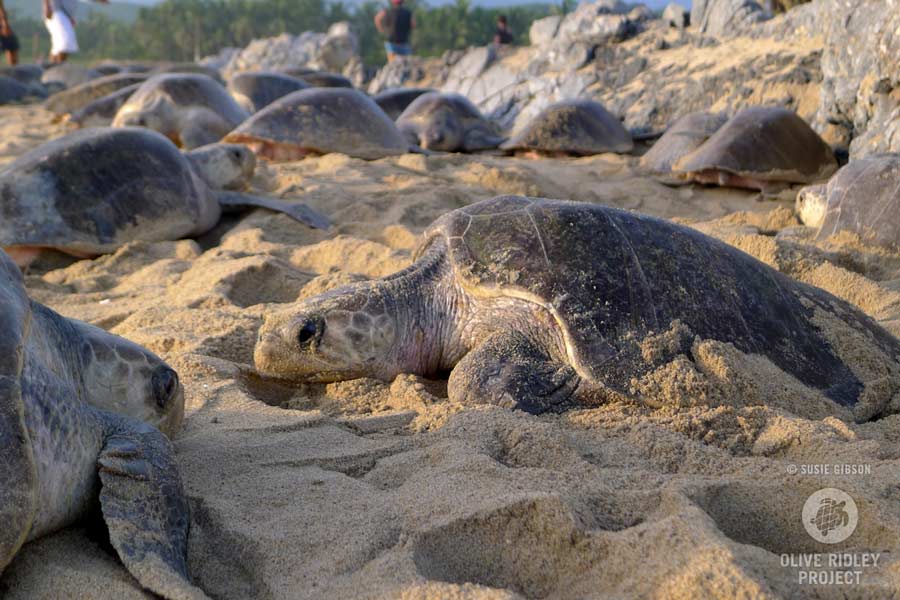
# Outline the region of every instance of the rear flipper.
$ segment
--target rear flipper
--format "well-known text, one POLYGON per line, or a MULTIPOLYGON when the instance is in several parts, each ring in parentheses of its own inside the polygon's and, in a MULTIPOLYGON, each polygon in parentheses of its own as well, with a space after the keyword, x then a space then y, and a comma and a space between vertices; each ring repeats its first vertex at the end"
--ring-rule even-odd
POLYGON ((561 412, 580 405, 578 395, 581 379, 571 366, 552 360, 545 351, 521 334, 510 332, 496 334, 464 357, 452 371, 448 383, 448 392, 450 400, 466 404, 488 403, 510 408, 515 408, 534 414, 540 414, 548 411, 561 412))
POLYGON ((215 195, 223 211, 238 211, 256 208, 264 208, 276 212, 283 213, 302 223, 314 228, 323 229, 328 229, 331 224, 328 218, 301 202, 286 202, 275 199, 259 197, 236 192, 218 191, 215 195))
POLYGON ((147 424, 127 418, 117 418, 104 442, 98 461, 101 484, 100 502, 103 516, 109 531, 110 540, 124 565, 144 588, 169 600, 191 600, 207 598, 201 590, 190 583, 186 565, 189 522, 189 505, 184 495, 174 458, 174 451, 168 439, 160 432, 147 424))

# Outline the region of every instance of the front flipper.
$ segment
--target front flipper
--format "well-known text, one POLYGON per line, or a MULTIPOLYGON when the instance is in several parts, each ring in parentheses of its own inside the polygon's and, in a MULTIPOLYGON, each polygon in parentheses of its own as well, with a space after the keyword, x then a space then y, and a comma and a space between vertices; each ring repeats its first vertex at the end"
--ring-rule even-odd
POLYGON ((237 211, 255 208, 264 208, 276 212, 284 213, 294 219, 311 227, 321 229, 328 229, 331 224, 328 218, 301 202, 286 202, 276 199, 253 196, 237 192, 220 191, 214 193, 223 211, 237 211))
POLYGON ((105 440, 98 459, 101 488, 100 498, 102 513, 109 532, 110 540, 124 565, 144 588, 169 600, 193 600, 207 597, 201 590, 190 583, 186 565, 189 521, 189 505, 184 495, 174 458, 174 451, 166 436, 150 426, 134 419, 119 419, 105 440))
POLYGON ((481 126, 474 127, 467 131, 464 139, 463 146, 466 152, 494 149, 500 146, 507 139, 496 134, 487 127, 481 126))
POLYGON ((577 393, 581 380, 572 367, 552 360, 543 349, 519 333, 512 332, 493 335, 480 346, 472 350, 457 364, 451 373, 448 384, 449 399, 466 404, 488 403, 510 408, 515 408, 534 414, 540 414, 548 411, 561 412, 578 405, 577 393))

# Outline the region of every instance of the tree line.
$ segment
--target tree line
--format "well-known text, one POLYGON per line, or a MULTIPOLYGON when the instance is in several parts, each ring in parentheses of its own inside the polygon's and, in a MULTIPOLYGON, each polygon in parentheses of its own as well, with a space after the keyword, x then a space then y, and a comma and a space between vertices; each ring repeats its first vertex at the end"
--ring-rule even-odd
MULTIPOLYGON (((373 16, 387 4, 370 0, 352 6, 339 1, 317 0, 167 0, 155 6, 141 9, 134 24, 115 21, 96 13, 76 24, 82 60, 98 59, 191 61, 196 58, 214 54, 224 47, 243 47, 254 39, 307 31, 325 32, 332 23, 348 20, 359 38, 361 59, 370 67, 384 63, 383 39, 374 27, 373 16)), ((530 22, 561 10, 558 5, 535 4, 496 8, 472 7, 469 0, 457 0, 452 4, 432 8, 420 0, 407 0, 407 6, 414 11, 417 27, 412 40, 416 55, 437 56, 447 50, 487 44, 492 40, 497 16, 505 13, 514 35, 514 43, 527 45, 530 22)), ((23 45, 23 58, 30 59, 33 52, 42 57, 49 48, 49 37, 42 23, 33 19, 19 19, 12 24, 23 45)))

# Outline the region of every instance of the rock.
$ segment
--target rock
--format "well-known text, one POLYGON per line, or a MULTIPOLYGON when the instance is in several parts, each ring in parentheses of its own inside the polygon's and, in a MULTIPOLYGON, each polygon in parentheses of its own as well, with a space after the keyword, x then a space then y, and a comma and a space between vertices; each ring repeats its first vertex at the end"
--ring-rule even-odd
POLYGON ((565 16, 560 24, 554 40, 554 45, 570 45, 576 43, 586 44, 591 46, 600 45, 613 41, 621 41, 633 33, 633 23, 626 15, 614 12, 608 8, 607 3, 583 3, 573 12, 565 16))
POLYGON ((654 13, 644 4, 638 4, 627 13, 627 16, 629 20, 635 23, 640 23, 654 19, 655 17, 654 13))
POLYGON ((403 87, 409 87, 409 83, 421 80, 425 75, 422 58, 413 56, 398 56, 395 60, 387 64, 379 70, 368 86, 368 93, 374 95, 388 89, 403 87))
POLYGON ((358 41, 346 22, 340 22, 332 25, 327 33, 305 32, 295 36, 286 33, 276 37, 254 40, 248 46, 226 58, 222 71, 226 77, 238 72, 254 70, 273 71, 298 67, 308 67, 318 70, 340 73, 358 57, 358 41))
POLYGON ((556 34, 560 24, 562 17, 556 15, 538 19, 533 22, 529 30, 529 38, 531 46, 545 46, 550 44, 556 34))
POLYGON ((682 30, 690 24, 690 14, 685 7, 678 3, 672 2, 666 6, 662 14, 662 20, 671 27, 675 27, 682 30))
MULTIPOLYGON (((444 91, 452 91, 468 96, 470 90, 494 59, 497 53, 496 48, 492 45, 482 47, 470 48, 451 68, 445 84, 443 87, 444 91)), ((476 99, 470 99, 477 103, 476 99)))
POLYGON ((691 24, 697 28, 700 33, 715 36, 731 36, 744 34, 754 25, 771 17, 758 2, 751 0, 694 0, 692 6, 690 17, 691 24))

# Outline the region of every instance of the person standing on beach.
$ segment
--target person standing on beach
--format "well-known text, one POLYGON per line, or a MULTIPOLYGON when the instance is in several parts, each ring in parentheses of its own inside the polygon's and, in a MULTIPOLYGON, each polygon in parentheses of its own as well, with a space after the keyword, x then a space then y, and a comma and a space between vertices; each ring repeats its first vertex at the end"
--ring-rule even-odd
POLYGON ((501 14, 497 18, 496 24, 497 24, 494 37, 494 44, 498 46, 511 44, 513 41, 513 35, 508 26, 506 16, 501 14))
MULTIPOLYGON (((59 64, 65 61, 69 55, 78 51, 78 45, 75 30, 75 16, 77 9, 78 0, 43 0, 43 12, 45 25, 51 35, 51 49, 49 59, 51 63, 59 64)), ((100 3, 107 3, 109 0, 93 0, 100 3)))
POLYGON ((388 62, 393 61, 396 56, 406 56, 411 55, 410 35, 415 26, 415 20, 411 11, 403 7, 403 0, 391 0, 392 7, 381 10, 375 17, 375 27, 387 38, 385 45, 388 62))
POLYGON ((16 65, 18 61, 19 42, 9 23, 7 14, 2 0, 0 0, 0 48, 5 53, 6 59, 9 65, 16 65))

